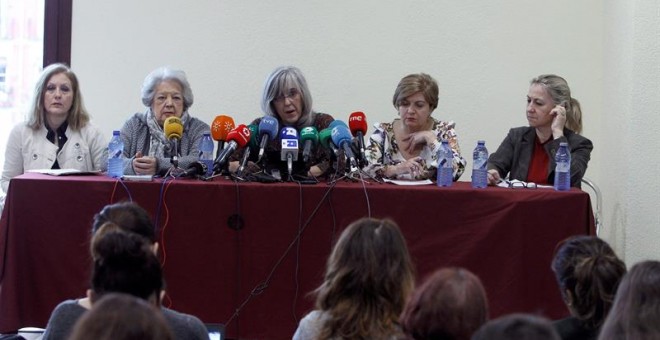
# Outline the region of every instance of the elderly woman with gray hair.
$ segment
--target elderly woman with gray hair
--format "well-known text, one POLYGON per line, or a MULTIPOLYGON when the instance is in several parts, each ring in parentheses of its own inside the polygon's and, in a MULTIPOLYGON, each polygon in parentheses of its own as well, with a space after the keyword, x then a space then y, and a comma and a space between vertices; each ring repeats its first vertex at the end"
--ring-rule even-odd
POLYGON ((193 94, 184 72, 166 67, 162 67, 153 71, 145 78, 141 92, 142 102, 147 108, 145 112, 135 113, 124 125, 121 130, 121 137, 124 143, 124 154, 126 158, 124 169, 124 174, 151 175, 163 175, 171 168, 170 159, 175 153, 179 155, 178 161, 179 167, 186 169, 189 164, 197 160, 199 152, 199 145, 204 133, 210 133, 209 125, 200 120, 189 115, 188 109, 193 103, 193 94), (177 150, 172 150, 172 145, 168 140, 163 129, 164 121, 170 117, 180 118, 183 126, 183 132, 177 150))
MULTIPOLYGON (((315 111, 312 106, 312 96, 306 80, 301 70, 293 66, 281 66, 272 71, 266 80, 263 89, 261 103, 261 108, 265 116, 252 121, 252 125, 259 126, 264 117, 271 117, 276 121, 279 128, 286 127, 292 127, 299 131, 304 128, 313 127, 318 131, 328 128, 330 124, 334 119, 331 115, 315 111)), ((323 148, 317 146, 316 149, 305 163, 301 158, 295 162, 292 171, 299 175, 317 177, 328 174, 331 169, 330 158, 323 148)), ((281 148, 281 141, 276 135, 266 146, 264 160, 261 164, 269 171, 276 168, 283 172, 287 169, 281 165, 287 165, 280 160, 281 148)), ((234 173, 239 167, 238 161, 243 153, 243 147, 232 154, 231 161, 229 168, 234 173)), ((259 161, 256 154, 250 154, 250 167, 254 173, 261 169, 254 162, 259 161)))

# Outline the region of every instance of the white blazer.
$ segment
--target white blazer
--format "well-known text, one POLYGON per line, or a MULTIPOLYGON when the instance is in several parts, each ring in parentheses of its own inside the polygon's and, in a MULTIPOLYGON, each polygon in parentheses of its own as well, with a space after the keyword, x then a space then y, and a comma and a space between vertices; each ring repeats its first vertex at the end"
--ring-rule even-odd
POLYGON ((107 167, 107 140, 97 128, 89 123, 79 131, 75 131, 69 127, 66 131, 67 141, 58 154, 58 147, 46 139, 47 129, 43 127, 36 131, 28 127, 26 123, 21 123, 13 128, 9 137, 6 150, 4 166, 0 182, 3 193, 7 191, 10 179, 24 173, 26 170, 39 169, 51 169, 56 159, 61 169, 75 169, 83 171, 94 171, 98 170, 105 171, 107 167))

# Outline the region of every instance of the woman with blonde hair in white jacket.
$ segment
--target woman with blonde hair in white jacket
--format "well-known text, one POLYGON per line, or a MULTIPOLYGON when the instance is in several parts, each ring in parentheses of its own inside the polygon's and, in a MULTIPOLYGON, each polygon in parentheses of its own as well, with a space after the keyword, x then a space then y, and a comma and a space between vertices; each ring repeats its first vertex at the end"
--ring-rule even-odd
POLYGON ((77 77, 69 67, 63 64, 57 63, 48 66, 43 70, 35 87, 34 96, 28 116, 28 121, 19 124, 12 129, 8 140, 1 180, 2 196, 6 193, 11 179, 31 169, 75 169, 83 171, 104 171, 107 167, 107 142, 101 132, 89 122, 90 117, 84 106, 77 77))

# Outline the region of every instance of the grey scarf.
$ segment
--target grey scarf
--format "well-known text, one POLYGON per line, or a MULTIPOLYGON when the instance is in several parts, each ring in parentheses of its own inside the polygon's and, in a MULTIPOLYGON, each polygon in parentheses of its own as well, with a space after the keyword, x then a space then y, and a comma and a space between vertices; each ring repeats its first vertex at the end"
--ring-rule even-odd
MULTIPOLYGON (((145 120, 148 126, 150 134, 150 141, 149 156, 158 157, 170 157, 172 152, 172 145, 165 136, 163 128, 156 120, 155 115, 149 107, 145 112, 145 120)), ((190 119, 188 112, 184 111, 181 117, 181 120, 184 127, 184 131, 190 119)))

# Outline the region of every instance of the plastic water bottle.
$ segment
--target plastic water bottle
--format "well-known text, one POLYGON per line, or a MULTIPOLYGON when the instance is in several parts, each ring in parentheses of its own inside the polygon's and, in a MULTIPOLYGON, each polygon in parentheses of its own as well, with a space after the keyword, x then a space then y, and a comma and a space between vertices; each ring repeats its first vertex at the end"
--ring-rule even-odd
POLYGON ((115 130, 111 139, 108 146, 108 162, 107 173, 108 177, 121 178, 123 175, 124 145, 122 140, 120 136, 120 131, 115 130))
POLYGON ((443 140, 440 149, 438 152, 437 186, 446 187, 450 187, 453 183, 453 153, 451 149, 448 144, 448 140, 443 140))
POLYGON ((562 142, 560 146, 555 155, 555 161, 556 165, 555 169, 554 186, 555 190, 564 191, 569 190, 571 186, 570 170, 571 164, 571 157, 570 152, 568 148, 568 143, 562 142))
POLYGON ((479 140, 473 152, 473 159, 472 182, 472 188, 486 188, 488 183, 487 174, 488 151, 485 145, 485 140, 479 140))
POLYGON ((214 145, 213 141, 211 138, 210 133, 204 133, 199 149, 199 161, 206 165, 206 171, 205 176, 212 176, 213 169, 214 155, 213 157, 214 145))

